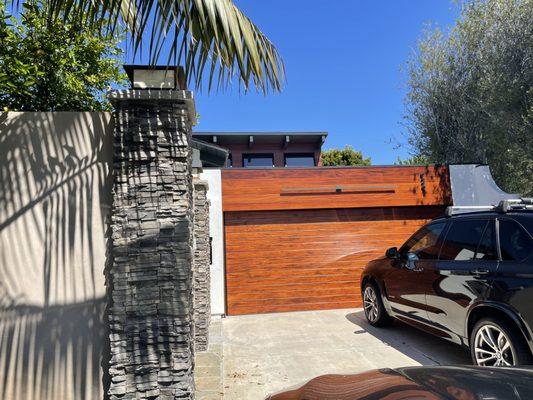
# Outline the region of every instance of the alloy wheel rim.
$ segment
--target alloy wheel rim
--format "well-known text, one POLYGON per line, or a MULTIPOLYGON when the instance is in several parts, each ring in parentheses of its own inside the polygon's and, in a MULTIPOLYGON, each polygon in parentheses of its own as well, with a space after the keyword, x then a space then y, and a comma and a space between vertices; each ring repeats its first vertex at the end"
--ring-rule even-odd
POLYGON ((370 286, 365 289, 364 296, 364 304, 365 312, 367 317, 370 322, 376 322, 378 315, 378 310, 377 297, 375 292, 373 288, 370 286))
POLYGON ((502 330, 495 326, 491 325, 485 325, 477 331, 474 343, 474 350, 476 363, 481 366, 514 366, 514 359, 510 341, 506 334, 502 330))

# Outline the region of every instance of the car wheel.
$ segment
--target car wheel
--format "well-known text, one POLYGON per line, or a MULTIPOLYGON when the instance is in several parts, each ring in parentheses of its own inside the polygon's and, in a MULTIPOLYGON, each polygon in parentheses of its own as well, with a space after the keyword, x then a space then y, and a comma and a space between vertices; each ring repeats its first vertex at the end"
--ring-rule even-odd
POLYGON ((363 302, 365 315, 367 320, 371 325, 376 326, 384 326, 388 325, 392 322, 392 318, 388 314, 384 307, 380 292, 378 286, 374 283, 370 282, 365 284, 363 291, 363 302))
POLYGON ((474 365, 485 366, 511 366, 522 365, 531 363, 531 354, 527 345, 524 341, 508 323, 492 318, 483 318, 475 324, 474 328, 470 336, 470 348, 472 360, 474 365))

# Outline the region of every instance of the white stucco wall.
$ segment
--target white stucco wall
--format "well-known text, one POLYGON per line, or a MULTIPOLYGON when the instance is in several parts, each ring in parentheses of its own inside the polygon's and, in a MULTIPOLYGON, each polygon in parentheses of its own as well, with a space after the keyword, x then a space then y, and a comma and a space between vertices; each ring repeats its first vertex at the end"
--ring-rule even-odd
POLYGON ((224 253, 224 239, 223 224, 222 201, 221 174, 221 169, 205 169, 200 176, 201 179, 207 181, 209 186, 207 197, 210 202, 209 220, 210 228, 210 235, 212 238, 212 256, 213 262, 210 267, 211 297, 211 311, 212 315, 221 315, 225 314, 225 289, 224 264, 225 260, 224 253))
POLYGON ((0 398, 6 400, 63 399, 89 400, 104 398, 101 363, 108 358, 108 336, 104 313, 107 302, 104 272, 108 237, 107 226, 112 199, 113 131, 111 114, 95 112, 0 112, 0 398))

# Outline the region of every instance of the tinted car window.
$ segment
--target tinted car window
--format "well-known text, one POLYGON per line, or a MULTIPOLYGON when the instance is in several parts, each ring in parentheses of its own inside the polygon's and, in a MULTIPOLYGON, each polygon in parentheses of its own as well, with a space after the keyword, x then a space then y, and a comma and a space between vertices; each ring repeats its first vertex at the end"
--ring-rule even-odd
POLYGON ((524 212, 524 214, 514 217, 529 233, 532 237, 533 235, 533 215, 528 213, 526 216, 524 212))
POLYGON ((495 231, 494 226, 494 222, 490 221, 487 225, 484 232, 481 240, 478 246, 475 258, 485 260, 497 260, 496 241, 495 231))
POLYGON ((457 220, 452 222, 447 234, 438 259, 445 260, 451 260, 460 261, 471 260, 475 258, 477 248, 487 225, 488 221, 484 220, 457 220))
POLYGON ((513 221, 507 220, 501 220, 499 223, 500 248, 501 252, 502 260, 513 261, 518 260, 516 261, 522 260, 529 256, 533 251, 533 241, 531 238, 519 224, 513 221))
POLYGON ((411 253, 412 255, 416 255, 416 258, 421 259, 437 259, 440 246, 439 237, 445 226, 445 222, 442 222, 429 225, 424 227, 413 236, 404 246, 402 250, 403 254, 411 253))

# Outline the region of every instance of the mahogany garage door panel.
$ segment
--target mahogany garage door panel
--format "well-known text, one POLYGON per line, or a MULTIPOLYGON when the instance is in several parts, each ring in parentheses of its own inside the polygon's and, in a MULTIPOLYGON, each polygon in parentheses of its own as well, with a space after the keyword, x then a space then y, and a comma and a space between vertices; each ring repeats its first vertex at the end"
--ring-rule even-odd
POLYGON ((355 295, 356 290, 353 286, 353 282, 323 282, 319 285, 315 284, 291 285, 290 291, 287 290, 286 285, 280 285, 262 286, 260 290, 255 290, 251 288, 247 291, 240 291, 233 296, 233 301, 246 300, 250 299, 259 300, 270 300, 275 301, 284 299, 305 298, 314 298, 344 295, 355 295))
MULTIPOLYGON (((274 240, 279 239, 279 232, 284 231, 291 230, 299 233, 300 236, 315 237, 319 237, 327 241, 332 241, 331 232, 331 225, 344 222, 340 220, 313 224, 311 223, 303 225, 299 224, 290 227, 275 225, 260 225, 239 227, 235 229, 231 226, 227 228, 228 233, 239 232, 247 232, 252 233, 258 236, 267 236, 274 240)), ((379 235, 376 229, 388 229, 389 224, 385 221, 376 221, 371 225, 360 224, 360 229, 357 234, 361 236, 370 235, 379 235)), ((418 221, 406 221, 402 224, 406 229, 410 229, 410 227, 418 225, 418 221)), ((336 233, 335 237, 340 237, 344 235, 352 235, 349 232, 341 231, 336 233)), ((345 221, 355 223, 357 221, 345 221)))
MULTIPOLYGON (((316 249, 316 245, 320 245, 325 251, 334 252, 338 250, 343 250, 345 245, 341 242, 346 239, 357 240, 363 240, 371 246, 382 242, 384 234, 390 235, 401 238, 405 238, 405 233, 411 232, 413 228, 416 228, 420 224, 410 224, 397 227, 397 232, 392 232, 395 227, 389 224, 382 227, 381 235, 374 231, 380 227, 378 226, 371 228, 361 228, 361 233, 357 232, 350 234, 350 232, 330 232, 335 226, 327 226, 330 230, 317 231, 315 235, 307 234, 304 230, 299 235, 297 231, 292 232, 293 237, 288 230, 278 232, 274 235, 266 234, 264 232, 254 233, 247 231, 243 231, 236 234, 232 232, 228 232, 229 236, 234 236, 234 242, 226 247, 236 255, 240 252, 250 254, 249 249, 259 248, 263 249, 266 246, 274 251, 289 240, 294 242, 300 244, 300 247, 288 249, 287 251, 297 253, 316 249), (247 234, 246 239, 242 235, 243 232, 247 234)), ((358 223, 354 223, 350 228, 357 228, 358 223)))
MULTIPOLYGON (((306 310, 323 310, 345 308, 353 308, 358 307, 357 302, 353 300, 351 301, 331 301, 331 299, 325 302, 309 302, 304 304, 290 304, 285 302, 275 306, 277 312, 305 311, 306 310)), ((271 313, 273 308, 272 304, 266 302, 265 305, 261 304, 254 304, 250 306, 248 303, 243 304, 241 303, 234 304, 233 307, 240 309, 239 315, 249 314, 271 313)))
POLYGON ((253 225, 255 230, 255 225, 260 225, 280 229, 280 225, 276 222, 281 218, 298 221, 304 221, 306 224, 314 222, 355 221, 373 221, 376 223, 386 223, 391 219, 403 219, 407 221, 412 220, 417 221, 420 217, 420 209, 417 207, 391 207, 383 208, 378 207, 374 208, 322 209, 318 212, 305 210, 295 210, 273 211, 269 213, 232 213, 231 219, 225 222, 227 226, 237 226, 242 230, 244 225, 253 225))
POLYGON ((322 210, 225 212, 227 310, 229 315, 256 313, 339 308, 361 306, 360 291, 360 274, 367 262, 383 255, 386 248, 400 245, 419 227, 428 221, 442 214, 444 208, 440 206, 394 207, 384 209, 334 209, 322 210))
POLYGON ((240 289, 244 284, 249 288, 255 290, 267 287, 273 287, 282 288, 285 286, 295 286, 294 280, 300 280, 299 287, 311 286, 312 285, 332 283, 337 284, 351 283, 354 282, 353 270, 346 268, 343 273, 342 270, 337 273, 332 271, 327 275, 312 275, 302 274, 286 276, 256 279, 248 277, 241 277, 235 276, 231 283, 228 283, 228 289, 240 289))
POLYGON ((232 278, 231 282, 227 282, 227 286, 239 289, 244 284, 252 284, 255 282, 269 282, 269 279, 274 281, 278 280, 281 282, 288 282, 292 283, 296 280, 312 279, 328 281, 348 277, 353 278, 353 266, 351 264, 340 267, 323 267, 319 269, 314 267, 308 268, 298 268, 298 269, 283 267, 271 270, 271 278, 265 278, 265 272, 264 268, 232 273, 232 278))

